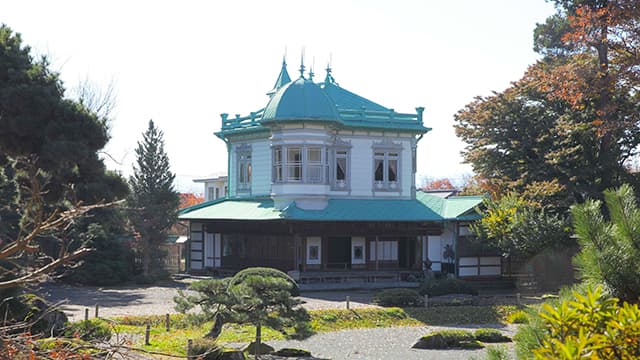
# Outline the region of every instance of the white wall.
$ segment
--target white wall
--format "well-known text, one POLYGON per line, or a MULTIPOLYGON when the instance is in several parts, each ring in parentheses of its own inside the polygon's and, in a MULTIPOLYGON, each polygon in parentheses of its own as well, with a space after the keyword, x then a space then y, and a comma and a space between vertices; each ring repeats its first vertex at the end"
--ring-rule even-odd
POLYGON ((271 191, 272 165, 272 154, 269 139, 265 139, 260 141, 252 142, 252 177, 251 192, 253 196, 264 196, 269 195, 271 191))

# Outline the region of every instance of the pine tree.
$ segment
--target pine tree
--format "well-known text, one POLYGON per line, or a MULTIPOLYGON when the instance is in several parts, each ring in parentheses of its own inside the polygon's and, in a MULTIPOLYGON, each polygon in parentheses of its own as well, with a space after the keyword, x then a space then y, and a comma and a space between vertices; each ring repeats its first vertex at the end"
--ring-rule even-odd
POLYGON ((162 256, 159 246, 166 237, 166 232, 177 219, 177 211, 179 203, 179 195, 174 189, 173 184, 175 176, 171 171, 168 157, 164 150, 163 132, 156 127, 151 119, 148 128, 143 135, 143 139, 136 149, 136 165, 134 165, 134 174, 130 178, 131 195, 128 200, 129 206, 132 210, 130 218, 132 225, 139 235, 138 240, 138 248, 141 254, 143 277, 147 281, 155 278, 161 273, 160 262, 162 256))
POLYGON ((573 206, 572 211, 574 227, 581 249, 575 260, 581 278, 586 282, 593 285, 604 285, 610 293, 624 301, 640 303, 640 210, 633 188, 627 183, 616 189, 609 189, 604 192, 604 197, 606 208, 606 217, 600 200, 589 200, 583 204, 573 206))

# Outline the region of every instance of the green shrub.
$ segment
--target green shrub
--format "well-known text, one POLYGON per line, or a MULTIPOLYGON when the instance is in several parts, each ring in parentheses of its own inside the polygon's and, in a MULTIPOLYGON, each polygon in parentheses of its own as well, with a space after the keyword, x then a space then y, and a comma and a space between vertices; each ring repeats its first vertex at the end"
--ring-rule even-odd
POLYGON ((336 322, 338 319, 337 315, 332 313, 327 313, 329 314, 323 314, 319 317, 324 321, 329 322, 336 322))
POLYGON ((462 330, 442 330, 433 332, 422 337, 420 339, 417 343, 413 345, 413 348, 428 349, 438 349, 459 348, 464 347, 464 344, 476 341, 473 335, 470 331, 462 330))
POLYGON ((400 319, 404 319, 408 317, 407 313, 402 309, 397 307, 393 307, 391 308, 385 309, 384 313, 388 316, 394 318, 400 319))
POLYGON ((510 342, 511 340, 510 338, 502 334, 499 330, 488 328, 481 328, 476 330, 473 334, 476 340, 486 343, 510 342))
MULTIPOLYGON (((164 327, 166 324, 166 315, 142 315, 140 316, 124 316, 115 318, 116 323, 121 325, 142 326, 148 324, 153 327, 160 326, 164 327)), ((188 313, 190 314, 170 314, 170 329, 178 328, 181 329, 200 326, 208 320, 197 314, 188 313)))
POLYGON ((301 349, 287 348, 283 348, 273 353, 273 355, 285 357, 311 357, 311 353, 309 351, 301 349))
POLYGON ((533 355, 532 350, 541 346, 541 340, 545 335, 541 318, 537 315, 536 315, 529 318, 529 322, 520 326, 514 338, 516 354, 518 359, 532 359, 533 355))
POLYGON ((285 273, 279 270, 271 268, 261 267, 250 267, 252 268, 247 268, 240 271, 233 276, 230 281, 229 286, 237 285, 241 283, 248 277, 254 275, 265 277, 273 277, 285 279, 287 281, 292 285, 290 292, 292 296, 299 296, 300 294, 298 285, 295 280, 285 273))
POLYGON ((67 324, 66 328, 63 332, 63 337, 74 338, 79 338, 86 341, 91 341, 95 340, 106 341, 111 338, 112 333, 110 325, 104 321, 99 319, 91 319, 67 324))
POLYGON ((384 306, 401 307, 418 306, 422 305, 422 299, 420 295, 416 290, 403 288, 395 288, 393 289, 389 289, 383 290, 377 293, 373 298, 373 302, 379 305, 384 306))
POLYGON ((468 350, 476 349, 480 349, 484 348, 484 346, 480 341, 476 340, 471 340, 473 341, 468 341, 460 342, 458 346, 456 346, 462 349, 470 349, 468 350))
POLYGON ((222 356, 223 348, 217 344, 216 340, 206 338, 194 339, 192 342, 191 351, 186 355, 196 357, 203 360, 218 360, 222 356))
POLYGON ((514 324, 527 324, 529 321, 529 316, 526 311, 521 310, 519 310, 509 315, 507 319, 508 322, 514 324))
POLYGON ((491 346, 487 348, 486 360, 509 360, 510 358, 509 352, 506 346, 491 346))
POLYGON ((620 303, 618 299, 606 296, 600 287, 595 290, 588 290, 585 295, 574 291, 573 300, 563 301, 554 306, 547 304, 543 304, 541 314, 543 332, 540 346, 532 350, 536 359, 559 358, 636 359, 640 353, 640 310, 637 304, 620 303))
MULTIPOLYGON (((94 345, 87 341, 76 338, 71 339, 69 338, 50 337, 46 338, 33 340, 33 343, 39 352, 45 352, 50 354, 58 352, 60 354, 64 354, 70 350, 68 349, 75 349, 74 352, 76 356, 74 359, 87 359, 100 358, 99 356, 93 357, 90 355, 95 355, 101 351, 95 348, 94 345)), ((23 358, 27 360, 27 357, 23 358)))
POLYGON ((456 279, 444 278, 442 279, 436 279, 425 282, 421 285, 418 291, 420 295, 427 295, 431 297, 452 294, 462 294, 477 295, 478 291, 470 284, 462 280, 456 279))

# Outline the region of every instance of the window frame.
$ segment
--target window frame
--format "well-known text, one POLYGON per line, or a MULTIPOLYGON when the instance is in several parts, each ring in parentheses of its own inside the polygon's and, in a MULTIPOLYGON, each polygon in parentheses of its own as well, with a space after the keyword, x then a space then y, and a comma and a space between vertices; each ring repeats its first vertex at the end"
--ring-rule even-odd
POLYGON ((326 146, 322 144, 285 144, 272 146, 272 183, 277 184, 292 183, 326 185, 328 181, 327 171, 328 163, 327 159, 328 155, 326 146), (311 151, 319 150, 320 159, 312 161, 310 157, 311 151), (311 171, 313 168, 318 169, 317 176, 312 176, 311 171), (296 158, 299 153, 299 160, 296 158), (299 172, 299 177, 295 176, 299 172), (280 154, 279 160, 277 154, 280 154))
POLYGON ((401 176, 400 176, 402 167, 401 160, 403 150, 402 145, 387 141, 382 143, 376 144, 372 147, 372 161, 373 165, 372 178, 372 187, 374 192, 378 191, 401 192, 401 176), (379 168, 377 162, 381 160, 382 170, 382 179, 378 181, 377 173, 379 168), (390 180, 392 167, 393 162, 395 165, 395 180, 390 180))
POLYGON ((351 173, 351 146, 348 144, 341 144, 331 148, 331 178, 330 180, 331 190, 336 191, 350 191, 351 173), (344 180, 338 180, 338 159, 344 159, 344 180))
POLYGON ((246 144, 241 144, 236 149, 236 191, 242 193, 251 191, 252 178, 252 149, 250 145, 246 144))

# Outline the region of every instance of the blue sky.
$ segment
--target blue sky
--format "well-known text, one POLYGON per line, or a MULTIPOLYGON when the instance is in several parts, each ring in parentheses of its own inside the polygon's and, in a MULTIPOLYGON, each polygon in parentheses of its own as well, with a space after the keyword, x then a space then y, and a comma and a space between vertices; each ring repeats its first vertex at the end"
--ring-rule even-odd
POLYGON ((461 164, 460 152, 465 145, 454 136, 453 115, 476 96, 502 90, 519 78, 538 57, 532 50, 533 28, 554 12, 553 5, 542 0, 374 1, 294 1, 26 1, 4 2, 0 20, 22 34, 24 43, 30 45, 36 54, 47 54, 68 88, 72 89, 86 78, 102 89, 113 81, 116 92, 116 107, 111 125, 111 140, 105 151, 118 162, 106 159, 107 166, 128 175, 135 157, 133 150, 151 118, 164 131, 167 151, 181 191, 202 191, 191 179, 226 171, 226 147, 212 134, 220 128, 220 113, 245 115, 266 105, 268 98, 265 94, 275 82, 285 50, 291 76, 296 76, 303 47, 307 67, 314 64, 317 78, 324 78, 324 69, 331 56, 334 78, 343 87, 399 112, 413 112, 416 106, 425 106, 425 125, 434 129, 420 141, 418 153, 418 176, 432 178, 449 177, 456 180, 471 172, 470 165, 461 164))

